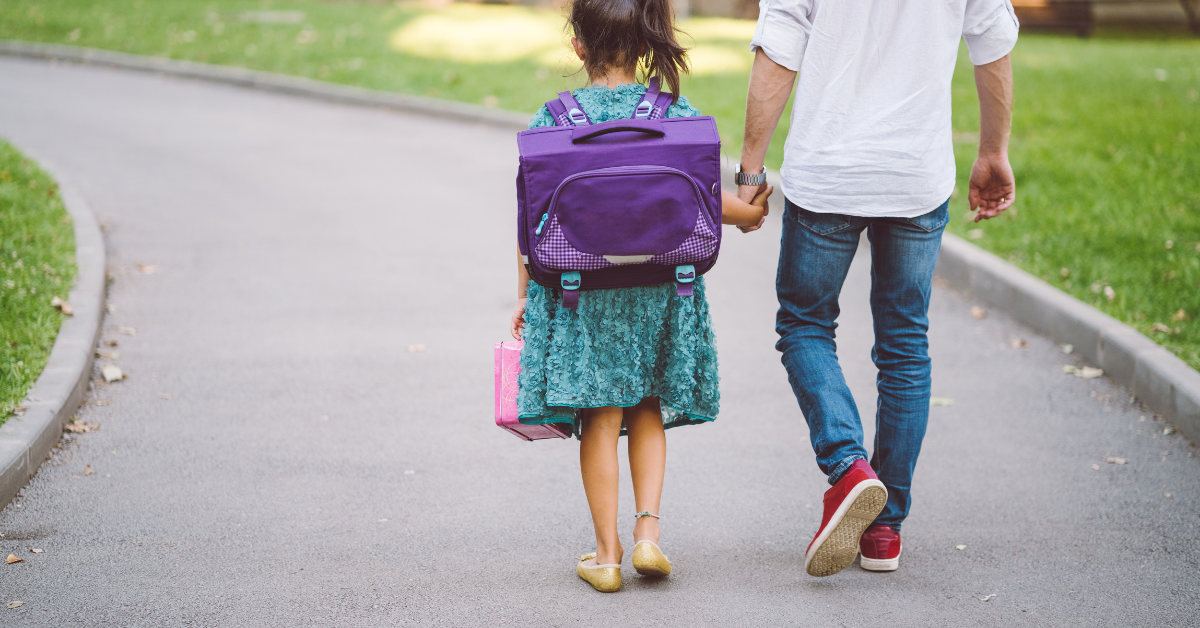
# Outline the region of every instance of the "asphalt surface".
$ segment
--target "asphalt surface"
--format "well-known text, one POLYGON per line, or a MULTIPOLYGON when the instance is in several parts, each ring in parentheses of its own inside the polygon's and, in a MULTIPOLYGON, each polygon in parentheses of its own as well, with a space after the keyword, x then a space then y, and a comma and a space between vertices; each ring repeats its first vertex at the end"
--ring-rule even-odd
MULTIPOLYGON (((1061 372, 1074 358, 995 311, 978 320, 963 296, 937 287, 931 311, 934 394, 955 403, 933 408, 897 573, 872 575, 855 566, 821 580, 803 574, 803 553, 820 520, 824 484, 773 344, 774 282, 781 206, 761 233, 727 232, 721 263, 708 275, 722 367, 722 414, 713 425, 673 429, 662 513, 663 545, 676 567, 667 581, 643 580, 629 567, 621 593, 598 595, 574 575, 574 557, 593 549, 574 441, 524 443, 493 426, 492 343, 504 339, 513 300, 512 229, 515 141, 508 131, 143 74, 0 59, 0 134, 70 174, 106 226, 113 280, 104 335, 129 379, 95 387, 79 418, 103 427, 68 439, 19 497, 0 513, 0 552, 26 559, 0 568, 0 603, 26 602, 0 614, 3 626, 782 625, 830 626, 1025 625, 1095 626, 1194 625, 1200 620, 1200 462, 1195 449, 1106 379, 1083 380, 1061 372)), ((861 251, 844 293, 840 348, 844 367, 868 424, 874 408, 867 252, 861 251)), ((620 522, 630 540, 634 509, 626 478, 620 522)))

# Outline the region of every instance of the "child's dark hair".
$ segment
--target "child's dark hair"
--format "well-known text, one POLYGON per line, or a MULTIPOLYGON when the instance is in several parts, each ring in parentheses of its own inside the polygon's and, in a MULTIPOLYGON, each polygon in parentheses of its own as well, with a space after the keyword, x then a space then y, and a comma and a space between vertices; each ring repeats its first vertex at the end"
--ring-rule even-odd
POLYGON ((688 72, 686 49, 679 44, 675 37, 674 14, 670 0, 574 0, 571 7, 568 23, 586 51, 585 68, 590 74, 602 73, 613 68, 626 68, 632 66, 645 70, 647 80, 654 75, 678 98, 681 72, 688 72))

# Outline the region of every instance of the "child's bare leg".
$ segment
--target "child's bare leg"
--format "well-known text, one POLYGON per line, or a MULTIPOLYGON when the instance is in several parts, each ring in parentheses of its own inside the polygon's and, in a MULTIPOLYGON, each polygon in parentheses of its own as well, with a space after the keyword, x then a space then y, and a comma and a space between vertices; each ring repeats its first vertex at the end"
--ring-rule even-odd
MULTIPOLYGON (((637 512, 647 511, 658 516, 665 472, 666 454, 665 432, 658 398, 650 397, 633 407, 625 409, 625 423, 628 434, 628 451, 637 512)), ((640 517, 635 524, 634 537, 635 542, 647 540, 657 543, 659 539, 659 521, 653 517, 640 517)))
POLYGON ((585 409, 580 439, 580 463, 583 482, 592 517, 596 538, 596 564, 620 564, 623 553, 617 530, 618 482, 619 477, 617 447, 623 416, 622 409, 613 407, 585 409))

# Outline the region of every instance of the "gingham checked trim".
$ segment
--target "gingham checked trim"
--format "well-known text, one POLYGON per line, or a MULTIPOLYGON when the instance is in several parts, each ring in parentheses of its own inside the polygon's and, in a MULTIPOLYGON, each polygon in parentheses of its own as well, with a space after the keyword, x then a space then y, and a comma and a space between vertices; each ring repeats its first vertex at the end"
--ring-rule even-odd
MULTIPOLYGON (((569 243, 558 221, 557 215, 553 215, 549 220, 538 243, 534 247, 541 264, 550 270, 561 272, 568 271, 582 271, 597 270, 617 266, 600 256, 581 252, 569 243)), ((693 233, 672 251, 652 257, 646 264, 670 265, 693 264, 706 260, 714 254, 718 240, 701 209, 693 233)))

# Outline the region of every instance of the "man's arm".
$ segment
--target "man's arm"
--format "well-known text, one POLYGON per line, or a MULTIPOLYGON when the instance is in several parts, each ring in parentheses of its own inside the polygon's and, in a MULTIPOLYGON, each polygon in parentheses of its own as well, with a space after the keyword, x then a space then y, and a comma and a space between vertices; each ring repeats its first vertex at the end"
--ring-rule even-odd
MULTIPOLYGON (((772 61, 760 47, 756 52, 748 90, 744 139, 741 160, 742 170, 749 175, 763 172, 766 151, 792 90, 797 72, 792 71, 772 61)), ((759 186, 743 185, 738 187, 738 197, 749 204, 761 190, 766 188, 766 183, 759 186)), ((765 216, 757 225, 738 228, 745 232, 757 230, 765 222, 765 216)))
POLYGON ((1006 55, 993 62, 975 67, 975 78, 980 104, 980 126, 981 130, 979 152, 970 174, 968 199, 971 211, 979 210, 974 221, 996 217, 1015 202, 1015 180, 1008 158, 1008 150, 1013 99, 1013 81, 1010 57, 1006 55))

